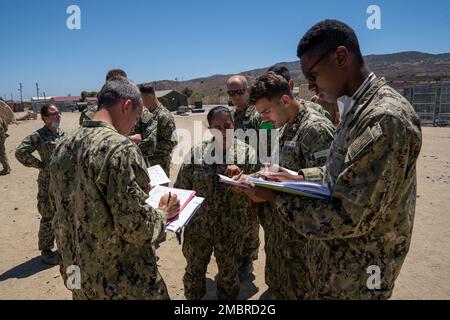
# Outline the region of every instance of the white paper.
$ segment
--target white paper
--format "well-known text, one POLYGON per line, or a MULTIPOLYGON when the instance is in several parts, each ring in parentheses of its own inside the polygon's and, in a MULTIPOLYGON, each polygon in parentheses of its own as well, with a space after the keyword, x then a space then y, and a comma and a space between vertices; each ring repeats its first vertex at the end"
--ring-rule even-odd
POLYGON ((165 230, 167 231, 176 232, 180 231, 185 225, 187 225, 190 220, 200 207, 204 200, 204 198, 200 197, 194 197, 179 214, 178 218, 167 225, 165 230))
POLYGON ((252 188, 238 181, 236 181, 226 176, 218 174, 219 178, 219 182, 232 185, 241 187, 242 188, 248 189, 252 189, 252 188))
POLYGON ((155 209, 159 207, 159 203, 162 196, 169 194, 169 192, 173 195, 177 195, 180 202, 180 211, 187 205, 191 198, 193 198, 196 191, 171 188, 163 186, 157 185, 149 192, 149 198, 145 201, 155 209))
POLYGON ((171 182, 164 171, 160 165, 156 165, 151 167, 147 169, 150 177, 150 182, 152 186, 161 185, 166 184, 171 182))

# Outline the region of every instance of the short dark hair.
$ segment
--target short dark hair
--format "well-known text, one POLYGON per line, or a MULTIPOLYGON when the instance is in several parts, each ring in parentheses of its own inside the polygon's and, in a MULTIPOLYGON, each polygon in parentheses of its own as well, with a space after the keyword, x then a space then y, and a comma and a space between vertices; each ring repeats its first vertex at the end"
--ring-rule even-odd
POLYGON ((143 84, 139 84, 138 86, 141 93, 142 94, 155 94, 155 91, 153 85, 150 83, 141 83, 143 84))
POLYGON ((284 78, 271 71, 257 78, 254 84, 250 88, 250 103, 254 104, 261 99, 266 98, 270 100, 274 98, 279 98, 284 95, 289 95, 292 99, 292 93, 288 81, 284 78))
POLYGON ((307 31, 300 41, 297 48, 297 56, 301 59, 308 51, 316 51, 320 54, 325 54, 326 51, 336 49, 340 46, 344 46, 358 58, 359 62, 363 63, 363 59, 359 43, 356 35, 353 29, 343 22, 336 20, 327 19, 320 22, 307 31))
POLYGON ((122 77, 127 78, 127 75, 125 71, 121 69, 113 69, 109 71, 108 72, 106 76, 106 81, 112 80, 113 79, 117 77, 122 77))
POLYGON ((131 100, 134 107, 142 103, 142 100, 140 92, 137 86, 133 82, 126 78, 122 77, 116 77, 111 80, 107 81, 100 91, 98 95, 98 109, 105 107, 107 108, 119 102, 127 99, 131 100))
POLYGON ((207 117, 208 124, 211 125, 212 120, 214 119, 217 114, 221 113, 225 113, 229 115, 231 120, 234 121, 233 116, 229 108, 228 108, 224 106, 217 106, 213 108, 208 112, 207 117))
POLYGON ((49 108, 53 105, 45 105, 40 109, 40 113, 41 117, 45 117, 49 116, 49 108))
POLYGON ((59 109, 56 105, 52 104, 50 104, 42 106, 41 110, 40 108, 40 113, 41 117, 48 117, 49 115, 49 110, 51 107, 55 107, 56 108, 59 110, 59 109))
POLYGON ((290 71, 284 66, 277 65, 273 65, 266 71, 268 72, 272 71, 273 72, 276 74, 281 76, 289 82, 291 79, 290 71))

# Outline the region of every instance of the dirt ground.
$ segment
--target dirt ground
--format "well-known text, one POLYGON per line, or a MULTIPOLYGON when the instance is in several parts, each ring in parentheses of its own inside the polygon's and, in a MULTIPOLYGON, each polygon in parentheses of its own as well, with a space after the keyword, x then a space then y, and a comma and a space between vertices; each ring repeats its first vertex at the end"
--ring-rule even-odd
MULTIPOLYGON (((18 125, 10 125, 6 145, 7 154, 13 171, 9 176, 0 176, 0 299, 71 299, 71 293, 65 288, 57 267, 49 267, 40 262, 37 246, 37 236, 40 217, 36 207, 37 182, 37 170, 23 167, 14 157, 15 148, 25 136, 42 126, 40 119, 23 122, 18 125)), ((418 195, 414 230, 410 251, 396 283, 393 299, 450 299, 450 128, 423 128, 423 147, 418 163, 418 195)), ((168 239, 158 250, 160 271, 166 283, 172 299, 184 299, 182 281, 185 263, 181 248, 173 234, 169 234, 168 239)), ((264 268, 265 260, 262 242, 258 259, 255 264, 255 280, 243 283, 240 295, 240 299, 259 299, 267 288, 264 282, 264 268)), ((215 286, 214 277, 218 269, 212 257, 207 274, 207 299, 215 299, 215 286)), ((64 113, 61 127, 67 130, 77 128, 79 113, 64 113)), ((176 116, 177 128, 184 128, 193 133, 193 119, 204 120, 204 116, 186 117, 176 116)), ((173 166, 171 173, 171 181, 175 180, 179 166, 173 166)), ((263 238, 262 229, 259 237, 263 238)), ((183 150, 175 150, 181 154, 183 150)))

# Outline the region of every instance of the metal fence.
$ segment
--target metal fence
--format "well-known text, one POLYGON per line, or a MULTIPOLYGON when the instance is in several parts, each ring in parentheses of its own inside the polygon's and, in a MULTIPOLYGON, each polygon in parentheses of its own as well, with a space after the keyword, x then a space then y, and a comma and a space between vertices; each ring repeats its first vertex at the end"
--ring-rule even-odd
POLYGON ((404 88, 404 95, 410 102, 421 119, 422 123, 427 124, 431 124, 435 126, 442 126, 450 124, 450 82, 435 82, 431 83, 425 83, 408 86, 404 88))

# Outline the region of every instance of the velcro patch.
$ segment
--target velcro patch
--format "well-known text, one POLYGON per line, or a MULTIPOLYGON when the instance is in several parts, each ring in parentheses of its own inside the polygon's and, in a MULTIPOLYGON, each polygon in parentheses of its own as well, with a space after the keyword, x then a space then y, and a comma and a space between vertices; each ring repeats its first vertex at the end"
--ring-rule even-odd
POLYGON ((329 151, 331 149, 326 149, 319 151, 315 153, 314 154, 314 158, 317 160, 321 158, 328 157, 329 151))
POLYGON ((382 130, 380 124, 377 122, 374 126, 366 129, 363 134, 360 135, 350 146, 347 153, 345 160, 346 163, 352 161, 370 145, 376 141, 382 134, 382 130))

